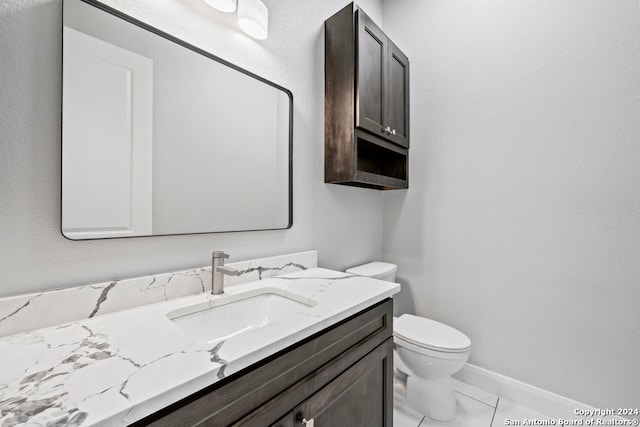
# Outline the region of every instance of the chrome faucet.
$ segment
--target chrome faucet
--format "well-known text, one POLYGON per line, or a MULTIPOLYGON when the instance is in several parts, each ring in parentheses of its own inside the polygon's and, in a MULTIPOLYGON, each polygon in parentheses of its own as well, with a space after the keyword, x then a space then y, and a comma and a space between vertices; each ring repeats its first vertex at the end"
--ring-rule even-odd
POLYGON ((229 258, 229 255, 221 251, 214 251, 212 254, 212 289, 211 293, 214 295, 218 295, 224 293, 224 275, 237 276, 241 273, 239 270, 229 267, 224 267, 224 260, 229 258))

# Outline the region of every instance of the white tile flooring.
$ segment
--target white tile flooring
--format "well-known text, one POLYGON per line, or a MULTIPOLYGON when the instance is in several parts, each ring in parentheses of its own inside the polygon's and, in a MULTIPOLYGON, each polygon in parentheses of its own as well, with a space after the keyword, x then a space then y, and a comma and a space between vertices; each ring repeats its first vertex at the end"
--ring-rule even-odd
POLYGON ((414 411, 405 405, 402 397, 404 393, 403 387, 400 383, 395 383, 394 416, 394 427, 495 427, 509 425, 505 420, 548 420, 547 416, 480 389, 453 379, 458 407, 458 415, 455 420, 448 422, 441 422, 433 420, 414 411))

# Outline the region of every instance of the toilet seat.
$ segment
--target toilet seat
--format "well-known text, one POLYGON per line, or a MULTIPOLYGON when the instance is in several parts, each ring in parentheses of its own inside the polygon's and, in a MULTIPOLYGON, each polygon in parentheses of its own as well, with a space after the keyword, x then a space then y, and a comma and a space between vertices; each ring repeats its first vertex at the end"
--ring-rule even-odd
POLYGON ((459 353, 468 351, 471 344, 470 338, 454 328, 436 321, 422 317, 408 314, 404 314, 395 320, 393 329, 395 338, 413 346, 428 350, 449 353, 459 353))

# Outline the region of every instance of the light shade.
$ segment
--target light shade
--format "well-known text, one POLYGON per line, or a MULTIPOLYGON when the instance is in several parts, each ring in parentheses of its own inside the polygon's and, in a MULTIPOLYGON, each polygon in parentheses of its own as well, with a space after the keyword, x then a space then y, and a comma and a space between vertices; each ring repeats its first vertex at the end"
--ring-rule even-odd
POLYGON ((223 12, 235 12, 237 5, 237 0, 204 0, 207 4, 214 8, 223 12))
POLYGON ((262 40, 267 38, 268 32, 268 10, 265 4, 260 0, 239 0, 238 9, 238 23, 242 30, 250 36, 254 38, 262 40))

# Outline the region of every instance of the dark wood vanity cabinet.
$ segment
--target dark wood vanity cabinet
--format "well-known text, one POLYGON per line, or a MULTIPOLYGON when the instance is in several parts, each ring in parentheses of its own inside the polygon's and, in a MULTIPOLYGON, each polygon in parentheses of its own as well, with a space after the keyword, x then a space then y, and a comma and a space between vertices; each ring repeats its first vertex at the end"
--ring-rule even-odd
POLYGON ((378 426, 391 427, 393 423, 393 352, 392 329, 392 299, 387 299, 259 363, 233 375, 137 423, 137 425, 179 426, 276 426, 280 427, 305 426, 303 420, 312 421, 315 427, 337 426, 364 427, 378 426))
POLYGON ((302 421, 313 419, 316 426, 391 426, 392 422, 385 407, 385 394, 380 392, 385 388, 386 376, 390 369, 387 365, 391 362, 393 342, 389 339, 317 392, 310 397, 283 418, 273 425, 277 427, 292 427, 302 425, 302 421))
POLYGON ((313 375, 290 389, 273 401, 233 425, 251 426, 268 425, 276 427, 285 427, 304 426, 304 420, 313 421, 315 427, 327 426, 374 427, 392 426, 392 391, 386 391, 392 386, 393 338, 389 338, 343 371, 344 367, 353 361, 353 356, 343 360, 337 359, 324 368, 325 372, 319 372, 319 376, 313 375), (275 423, 270 423, 272 416, 291 403, 306 395, 309 396, 275 423), (325 378, 332 377, 341 371, 338 376, 326 383, 325 378))
POLYGON ((381 189, 408 188, 409 108, 409 60, 400 50, 364 12, 352 3, 325 21, 325 182, 381 189))

